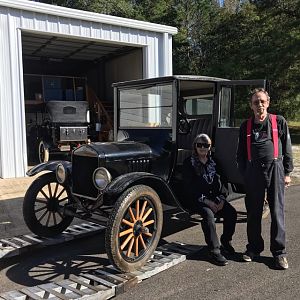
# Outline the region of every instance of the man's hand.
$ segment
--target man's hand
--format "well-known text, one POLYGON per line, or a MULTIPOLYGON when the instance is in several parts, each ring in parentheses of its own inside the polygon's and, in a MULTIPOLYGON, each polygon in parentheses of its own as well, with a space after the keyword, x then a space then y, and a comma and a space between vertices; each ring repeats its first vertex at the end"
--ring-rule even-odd
POLYGON ((284 179, 285 183, 285 187, 286 187, 290 186, 291 182, 291 177, 289 176, 285 176, 284 179))
POLYGON ((205 199, 204 202, 213 212, 214 213, 216 213, 223 208, 224 202, 224 200, 221 200, 219 204, 217 204, 213 201, 208 199, 205 199))

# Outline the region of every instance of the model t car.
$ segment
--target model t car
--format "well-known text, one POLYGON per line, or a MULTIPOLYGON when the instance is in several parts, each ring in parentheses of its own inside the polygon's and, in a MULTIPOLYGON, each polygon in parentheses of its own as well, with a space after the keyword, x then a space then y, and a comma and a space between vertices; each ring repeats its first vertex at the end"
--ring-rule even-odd
POLYGON ((243 81, 232 81, 209 77, 193 76, 171 76, 165 77, 117 83, 113 85, 115 98, 114 107, 114 142, 84 144, 72 152, 72 162, 62 161, 54 161, 37 165, 28 172, 29 177, 43 171, 48 171, 33 182, 26 193, 23 206, 24 219, 31 231, 40 236, 50 237, 60 234, 72 221, 74 217, 106 225, 105 245, 108 256, 114 265, 122 271, 133 271, 143 266, 153 253, 159 241, 163 223, 163 204, 175 206, 185 211, 186 201, 184 192, 181 187, 182 177, 181 170, 183 160, 191 154, 193 138, 199 133, 206 133, 212 136, 214 157, 221 167, 224 179, 230 191, 237 193, 242 192, 243 185, 235 163, 235 156, 238 137, 238 117, 239 103, 247 103, 247 98, 236 99, 234 91, 241 86, 265 87, 265 80, 243 81))
POLYGON ((49 161, 50 153, 69 152, 75 147, 88 141, 88 102, 84 101, 48 101, 45 105, 46 113, 42 123, 39 127, 38 133, 39 137, 38 138, 39 142, 38 147, 38 157, 40 163, 49 161))

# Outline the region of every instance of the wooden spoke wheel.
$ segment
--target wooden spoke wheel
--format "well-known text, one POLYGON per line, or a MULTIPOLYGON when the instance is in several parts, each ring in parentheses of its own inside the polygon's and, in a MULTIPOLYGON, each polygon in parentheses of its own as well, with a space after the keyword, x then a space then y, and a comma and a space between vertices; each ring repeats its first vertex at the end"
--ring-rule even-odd
POLYGON ((28 189, 25 195, 23 205, 23 214, 25 222, 29 229, 34 233, 40 236, 48 237, 52 237, 62 232, 69 226, 74 217, 63 215, 63 206, 71 201, 71 195, 69 189, 56 181, 56 177, 54 173, 46 173, 37 178, 28 189))
POLYGON ((106 249, 108 256, 113 264, 122 271, 129 272, 136 270, 143 266, 152 255, 159 241, 163 222, 163 213, 160 199, 156 192, 150 187, 143 185, 137 185, 125 191, 119 198, 115 204, 109 219, 105 239, 106 249))

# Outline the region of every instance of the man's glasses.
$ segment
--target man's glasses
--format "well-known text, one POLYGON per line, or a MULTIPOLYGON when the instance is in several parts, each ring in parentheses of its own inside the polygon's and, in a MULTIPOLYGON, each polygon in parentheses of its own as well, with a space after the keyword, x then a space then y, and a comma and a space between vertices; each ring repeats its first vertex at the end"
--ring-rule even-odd
POLYGON ((204 148, 208 149, 211 145, 207 143, 202 143, 198 142, 197 144, 196 142, 196 147, 199 148, 204 148))
POLYGON ((257 105, 262 104, 264 107, 266 105, 268 101, 266 100, 255 100, 251 103, 254 105, 259 106, 257 105))

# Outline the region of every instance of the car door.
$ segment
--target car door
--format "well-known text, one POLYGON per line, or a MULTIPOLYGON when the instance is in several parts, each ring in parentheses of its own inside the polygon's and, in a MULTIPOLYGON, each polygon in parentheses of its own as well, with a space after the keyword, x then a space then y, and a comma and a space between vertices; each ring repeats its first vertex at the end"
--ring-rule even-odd
POLYGON ((233 191, 240 193, 244 192, 243 185, 243 180, 237 168, 236 159, 236 154, 238 142, 240 124, 246 119, 251 116, 251 111, 249 106, 250 92, 255 88, 263 88, 267 89, 268 82, 265 80, 238 80, 236 81, 224 81, 218 82, 217 93, 217 115, 215 125, 215 158, 219 165, 224 176, 228 182, 232 184, 233 191))

